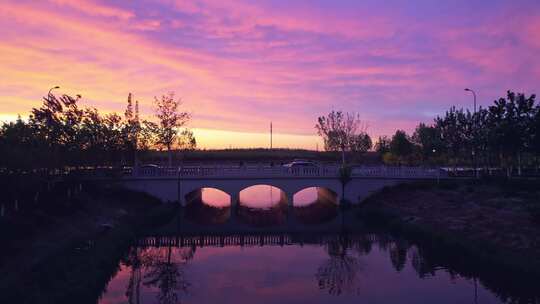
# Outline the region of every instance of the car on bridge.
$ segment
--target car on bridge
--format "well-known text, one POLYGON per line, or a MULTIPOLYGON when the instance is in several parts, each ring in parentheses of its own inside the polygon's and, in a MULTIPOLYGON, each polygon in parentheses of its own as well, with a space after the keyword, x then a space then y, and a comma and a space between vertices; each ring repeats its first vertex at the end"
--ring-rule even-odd
POLYGON ((283 165, 284 168, 292 169, 293 168, 307 168, 305 167, 311 168, 315 168, 320 166, 315 162, 307 160, 301 159, 296 159, 291 162, 283 165))
POLYGON ((148 169, 159 169, 160 167, 158 165, 154 164, 144 164, 140 166, 139 167, 139 168, 148 169))

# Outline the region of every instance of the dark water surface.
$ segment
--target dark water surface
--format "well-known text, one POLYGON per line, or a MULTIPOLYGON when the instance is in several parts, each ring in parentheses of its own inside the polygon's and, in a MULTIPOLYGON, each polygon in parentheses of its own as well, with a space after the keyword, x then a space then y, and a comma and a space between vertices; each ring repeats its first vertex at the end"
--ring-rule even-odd
POLYGON ((207 244, 214 242, 216 246, 200 247, 201 237, 168 240, 176 243, 170 246, 146 247, 153 239, 141 240, 141 245, 132 248, 128 257, 120 263, 120 270, 109 283, 99 303, 360 303, 506 303, 497 292, 487 289, 480 280, 470 276, 463 276, 451 269, 435 265, 423 255, 422 249, 403 240, 396 241, 389 237, 374 235, 356 235, 352 236, 332 236, 304 239, 287 236, 267 236, 264 242, 269 243, 273 237, 275 244, 260 245, 261 236, 243 236, 244 245, 233 244, 220 247, 220 238, 225 243, 240 242, 241 237, 206 237, 207 244), (281 247, 280 239, 285 243, 281 247))
MULTIPOLYGON (((502 272, 475 268, 476 262, 461 259, 458 252, 437 252, 408 240, 384 232, 323 234, 319 233, 273 234, 262 231, 256 234, 225 234, 220 225, 214 225, 215 233, 203 235, 180 235, 169 237, 143 237, 118 264, 118 270, 108 284, 98 303, 278 303, 522 303, 539 303, 539 291, 531 280, 502 272)), ((240 193, 240 204, 250 208, 271 209, 287 199, 278 188, 262 185, 249 188, 240 193)), ((296 194, 293 199, 294 205, 299 207, 314 206, 318 204, 336 204, 335 197, 325 189, 309 188, 296 194)), ((223 208, 230 206, 230 196, 216 189, 202 189, 191 203, 223 208)))

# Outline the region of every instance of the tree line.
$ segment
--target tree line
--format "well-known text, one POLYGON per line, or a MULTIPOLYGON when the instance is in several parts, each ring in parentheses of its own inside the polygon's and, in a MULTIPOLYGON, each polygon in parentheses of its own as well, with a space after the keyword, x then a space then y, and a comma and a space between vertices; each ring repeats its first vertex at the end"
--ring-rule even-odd
POLYGON ((192 149, 196 147, 196 141, 192 132, 184 126, 191 120, 190 114, 181 110, 182 101, 175 98, 174 91, 154 99, 155 121, 139 118, 139 102, 133 100, 132 93, 128 95, 126 108, 122 116, 116 113, 102 114, 94 107, 80 107, 81 95, 72 96, 64 94, 57 96, 50 92, 44 97, 41 107, 33 108, 27 119, 23 119, 19 116, 16 121, 3 123, 0 127, 0 167, 12 172, 40 169, 47 170, 62 169, 70 167, 136 165, 143 154, 152 149, 162 149, 168 151, 169 164, 171 164, 173 149, 192 149))
MULTIPOLYGON (((502 168, 509 176, 513 172, 521 173, 523 168, 538 168, 540 152, 540 105, 536 103, 536 96, 508 91, 506 96, 496 100, 488 107, 481 107, 475 112, 453 106, 443 115, 437 117, 430 123, 419 123, 412 134, 399 129, 391 136, 380 136, 373 148, 378 152, 385 164, 400 165, 443 165, 453 167, 462 166, 484 168, 502 168)), ((363 153, 371 149, 371 140, 364 129, 359 129, 360 121, 356 115, 332 111, 328 116, 319 117, 316 128, 323 139, 326 150, 334 151, 363 153)))
MULTIPOLYGON (((190 113, 181 110, 182 102, 170 93, 154 99, 155 120, 140 119, 138 103, 129 93, 123 115, 115 113, 103 114, 93 107, 81 107, 79 103, 81 96, 55 95, 50 92, 44 98, 41 106, 33 109, 26 120, 19 117, 16 121, 3 123, 0 127, 0 167, 10 170, 53 169, 70 167, 136 165, 143 155, 152 149, 167 150, 169 166, 175 149, 192 149, 196 147, 196 141, 192 132, 185 127, 191 118, 190 113)), ((357 157, 373 149, 379 153, 384 163, 394 165, 430 165, 461 166, 485 168, 495 167, 505 169, 508 175, 515 171, 520 174, 523 168, 538 168, 540 149, 540 105, 536 103, 534 94, 529 96, 508 91, 506 96, 495 100, 492 105, 472 113, 467 109, 452 107, 442 116, 438 116, 430 123, 420 123, 410 135, 398 129, 393 136, 380 136, 374 145, 365 125, 355 113, 332 111, 328 115, 319 117, 316 126, 317 133, 322 137, 326 151, 340 152, 343 164, 348 155, 357 157)))

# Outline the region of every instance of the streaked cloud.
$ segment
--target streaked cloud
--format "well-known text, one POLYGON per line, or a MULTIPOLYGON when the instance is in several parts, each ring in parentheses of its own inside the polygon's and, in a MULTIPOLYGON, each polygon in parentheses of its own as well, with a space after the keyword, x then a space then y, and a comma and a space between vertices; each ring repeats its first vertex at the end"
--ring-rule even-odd
POLYGON ((205 147, 229 146, 219 140, 231 135, 230 146, 260 145, 265 142, 267 125, 272 120, 283 139, 282 146, 314 148, 317 142, 313 128, 316 117, 334 109, 359 112, 368 125, 371 135, 390 134, 397 128, 411 130, 418 121, 429 121, 434 113, 440 113, 451 105, 469 106, 471 97, 463 93, 463 87, 477 88, 480 104, 487 104, 510 88, 529 93, 537 92, 540 78, 540 60, 536 57, 540 50, 540 5, 535 1, 393 1, 382 3, 378 1, 233 1, 101 1, 79 0, 22 1, 6 0, 0 8, 0 117, 15 117, 16 113, 26 114, 53 85, 61 85, 62 92, 83 94, 86 104, 108 111, 122 111, 128 92, 134 93, 145 115, 150 117, 153 97, 171 91, 176 91, 194 117, 192 126, 198 130, 205 147))

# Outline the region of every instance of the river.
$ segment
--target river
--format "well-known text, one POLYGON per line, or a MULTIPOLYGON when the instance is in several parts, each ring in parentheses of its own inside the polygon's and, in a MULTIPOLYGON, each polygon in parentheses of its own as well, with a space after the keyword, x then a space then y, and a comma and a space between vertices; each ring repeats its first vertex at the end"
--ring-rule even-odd
MULTIPOLYGON (((220 229, 220 224, 215 224, 212 233, 185 235, 181 233, 166 237, 147 236, 139 239, 118 264, 118 270, 108 283, 98 302, 102 304, 123 303, 292 303, 521 303, 539 303, 539 293, 530 280, 500 271, 478 267, 475 260, 462 261, 457 252, 441 252, 387 232, 299 233, 267 232, 260 230, 255 234, 228 233, 220 229)), ((265 212, 279 212, 284 199, 279 189, 260 185, 240 193, 240 205, 265 212)), ((294 205, 301 209, 319 205, 336 204, 331 193, 323 189, 311 188, 294 196, 294 205)), ((227 211, 231 199, 219 190, 204 189, 193 197, 192 204, 202 204, 227 211)))

